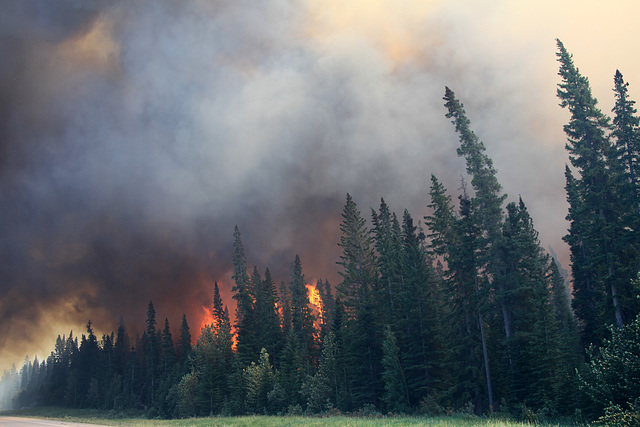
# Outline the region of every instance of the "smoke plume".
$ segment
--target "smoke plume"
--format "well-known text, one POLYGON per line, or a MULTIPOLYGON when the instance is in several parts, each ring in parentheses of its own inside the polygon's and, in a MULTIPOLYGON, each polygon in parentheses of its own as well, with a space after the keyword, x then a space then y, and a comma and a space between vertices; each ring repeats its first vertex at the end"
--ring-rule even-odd
POLYGON ((545 245, 552 245, 567 266, 566 250, 560 239, 566 233, 563 168, 566 161, 562 123, 567 119, 555 100, 556 70, 554 37, 560 37, 580 62, 594 67, 583 71, 605 85, 594 87, 607 103, 615 67, 630 74, 639 68, 612 45, 603 47, 608 68, 602 78, 581 38, 587 37, 585 20, 607 22, 605 11, 614 12, 617 2, 597 7, 579 4, 586 14, 577 29, 569 28, 571 13, 540 1, 536 10, 499 0, 479 5, 472 2, 364 0, 345 2, 334 0, 203 1, 4 0, 0 8, 0 368, 21 360, 26 353, 46 352, 58 333, 82 334, 87 319, 99 330, 114 330, 121 315, 130 329, 143 325, 147 302, 153 300, 159 318, 167 317, 175 330, 184 312, 195 330, 212 296, 213 281, 219 281, 226 303, 231 303, 230 277, 233 225, 240 226, 250 266, 269 267, 277 280, 287 280, 290 262, 300 253, 306 278, 327 278, 336 285, 340 212, 349 191, 366 217, 382 196, 398 214, 407 207, 417 220, 427 213, 429 175, 434 172, 455 195, 465 163, 456 156, 457 139, 442 107, 443 87, 448 84, 463 102, 476 132, 485 143, 511 201, 521 194, 531 211, 545 245))

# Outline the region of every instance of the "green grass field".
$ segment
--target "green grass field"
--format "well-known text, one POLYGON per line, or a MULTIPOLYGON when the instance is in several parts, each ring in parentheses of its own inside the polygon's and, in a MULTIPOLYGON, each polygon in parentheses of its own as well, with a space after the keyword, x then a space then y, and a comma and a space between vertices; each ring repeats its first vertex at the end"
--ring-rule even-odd
MULTIPOLYGON (((370 418, 364 418, 341 416, 318 417, 308 416, 251 416, 229 417, 212 417, 177 420, 151 420, 142 418, 133 414, 121 413, 93 410, 76 410, 65 408, 36 408, 25 410, 6 412, 2 415, 8 415, 43 418, 74 422, 121 426, 239 426, 273 427, 278 426, 337 426, 355 427, 376 426, 427 426, 442 427, 465 426, 508 427, 536 425, 531 423, 525 423, 493 418, 484 419, 469 415, 433 417, 385 416, 370 418)), ((571 424, 544 424, 559 426, 571 424)))

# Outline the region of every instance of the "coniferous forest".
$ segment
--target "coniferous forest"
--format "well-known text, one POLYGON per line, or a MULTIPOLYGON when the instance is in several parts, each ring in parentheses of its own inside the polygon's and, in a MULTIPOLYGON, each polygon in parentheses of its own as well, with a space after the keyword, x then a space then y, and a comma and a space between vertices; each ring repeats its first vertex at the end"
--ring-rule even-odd
POLYGON ((451 192, 432 174, 425 203, 431 214, 416 219, 406 210, 394 213, 382 198, 379 207, 366 213, 357 206, 357 195, 347 195, 341 214, 338 269, 342 281, 307 283, 301 257, 292 260, 289 277, 273 278, 267 266, 249 268, 239 227, 233 230, 233 272, 235 313, 229 313, 216 282, 211 299, 212 322, 198 331, 191 328, 185 315, 180 325, 170 325, 149 301, 143 335, 130 336, 123 321, 115 332, 97 337, 89 320, 84 335, 59 335, 47 360, 31 360, 2 374, 2 400, 16 408, 42 405, 123 410, 144 410, 149 417, 177 418, 223 414, 365 413, 375 411, 386 413, 441 414, 463 411, 484 415, 499 412, 522 418, 552 419, 563 416, 578 421, 600 420, 605 423, 640 423, 640 183, 640 119, 620 71, 613 76, 615 105, 610 115, 599 109, 586 76, 582 76, 562 43, 557 41, 560 82, 556 90, 560 105, 571 117, 564 127, 570 162, 565 170, 568 207, 568 231, 564 239, 570 249, 571 275, 566 281, 556 261, 542 248, 526 200, 510 200, 503 192, 495 168, 454 90, 445 87, 443 111, 459 138, 458 155, 466 160, 466 173, 459 190, 451 192), (320 301, 310 301, 309 285, 313 285, 320 301))

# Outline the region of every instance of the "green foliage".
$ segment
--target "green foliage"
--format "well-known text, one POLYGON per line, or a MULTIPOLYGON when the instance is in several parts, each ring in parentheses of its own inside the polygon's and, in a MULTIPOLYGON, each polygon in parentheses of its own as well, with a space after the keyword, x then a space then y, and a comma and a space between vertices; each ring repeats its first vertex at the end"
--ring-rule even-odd
POLYGON ((605 409, 605 414, 599 418, 595 424, 608 426, 623 427, 635 427, 640 426, 640 409, 635 405, 632 407, 626 409, 617 404, 612 404, 605 409))
MULTIPOLYGON (((464 393, 456 392, 458 396, 467 396, 481 414, 485 407, 493 408, 493 387, 487 330, 489 325, 484 318, 490 307, 490 301, 487 297, 492 290, 494 280, 501 274, 498 253, 502 215, 501 204, 506 196, 500 194, 501 188, 490 158, 484 154, 485 148, 483 144, 469 127, 470 123, 462 104, 451 90, 446 86, 444 99, 447 112, 445 117, 451 118, 460 141, 457 155, 465 157, 468 174, 472 177, 472 184, 475 194, 471 199, 468 195, 463 181, 463 193, 460 197, 460 219, 454 222, 452 231, 446 230, 450 256, 448 260, 450 281, 454 284, 454 292, 457 309, 453 310, 457 325, 460 354, 453 357, 459 361, 466 359, 466 365, 456 368, 455 372, 462 376, 456 386, 464 384, 464 393), (482 372, 486 394, 480 392, 478 376, 482 372), (479 340, 480 352, 476 349, 479 340)), ((432 189, 432 193, 437 194, 441 189, 432 189)), ((441 198, 440 203, 447 201, 441 198)), ((435 221, 442 223, 444 219, 435 221)))
POLYGON ((538 235, 524 203, 521 198, 519 204, 511 203, 507 206, 507 215, 503 227, 503 237, 500 243, 500 254, 504 272, 496 280, 496 297, 502 312, 502 326, 505 331, 505 337, 502 343, 505 394, 510 402, 524 402, 535 411, 544 406, 548 399, 552 398, 554 385, 557 374, 560 343, 557 320, 551 300, 550 285, 547 272, 549 264, 549 259, 540 246, 538 235))
POLYGON ((348 193, 342 215, 343 220, 340 226, 341 234, 339 245, 343 251, 338 264, 343 268, 339 273, 343 279, 337 288, 347 314, 344 323, 345 329, 342 334, 346 376, 353 404, 359 407, 367 403, 375 404, 382 393, 382 384, 380 379, 382 350, 381 344, 382 338, 382 313, 380 301, 377 299, 379 279, 376 257, 372 245, 372 237, 353 199, 348 193))
POLYGON ((186 361, 188 357, 191 350, 191 338, 190 329, 187 320, 186 314, 183 314, 180 330, 179 347, 179 355, 182 362, 186 361))
POLYGON ((290 307, 291 317, 291 327, 300 347, 300 355, 303 359, 302 361, 305 365, 317 360, 317 348, 315 340, 314 316, 311 310, 308 292, 304 275, 302 271, 302 264, 299 256, 297 254, 291 268, 291 278, 289 284, 290 307))
POLYGON ((295 334, 293 330, 290 330, 287 336, 286 343, 282 355, 277 380, 287 398, 288 404, 301 405, 304 403, 302 388, 307 376, 310 372, 309 368, 309 360, 306 353, 306 346, 300 340, 299 336, 295 334))
POLYGON ((246 257, 239 229, 236 225, 234 229, 233 259, 233 273, 232 278, 236 284, 232 289, 235 293, 233 296, 237 303, 236 308, 236 321, 237 353, 242 365, 247 365, 252 361, 256 361, 259 354, 260 348, 256 331, 256 323, 254 305, 254 298, 251 280, 247 272, 246 261, 246 257))
POLYGON ((335 333, 331 330, 325 338, 317 372, 306 382, 307 406, 308 410, 313 413, 320 413, 328 409, 336 408, 340 398, 341 389, 342 385, 340 379, 340 368, 339 349, 337 345, 335 333))
POLYGON ((255 302, 256 332, 260 339, 261 345, 267 350, 270 355, 272 363, 276 366, 279 361, 281 352, 284 346, 284 342, 278 306, 279 300, 274 282, 268 267, 264 273, 264 278, 254 285, 255 289, 255 302))
POLYGON ((372 233, 374 237, 374 244, 377 254, 377 264, 380 277, 376 298, 381 301, 383 320, 388 323, 396 321, 399 313, 402 309, 398 306, 400 289, 402 285, 401 258, 401 239, 398 222, 395 214, 392 214, 388 206, 382 198, 378 215, 372 208, 372 222, 373 224, 372 233))
POLYGON ((338 263, 343 268, 339 273, 344 279, 337 289, 341 293, 345 306, 350 311, 357 307, 367 304, 372 297, 372 290, 377 283, 378 277, 376 266, 376 258, 372 248, 372 238, 363 218, 351 196, 347 194, 342 216, 343 220, 340 226, 341 234, 339 245, 343 252, 338 263))
POLYGON ((447 267, 444 273, 444 297, 448 302, 445 326, 448 337, 447 365, 451 376, 451 385, 446 394, 448 403, 454 407, 459 408, 474 400, 476 408, 482 398, 482 356, 480 331, 478 323, 478 306, 476 282, 476 267, 474 241, 475 232, 470 219, 470 201, 466 198, 460 197, 461 217, 456 216, 450 198, 435 176, 431 177, 432 184, 430 192, 432 214, 425 218, 430 229, 431 249, 435 254, 443 257, 447 267))
POLYGON ((166 399, 168 403, 172 406, 172 416, 175 418, 187 418, 197 416, 197 406, 196 404, 200 387, 197 373, 189 372, 183 376, 181 380, 171 388, 166 399))
POLYGON ((458 156, 465 157, 467 172, 472 178, 471 184, 476 193, 472 200, 475 216, 474 220, 483 233, 486 240, 481 243, 491 246, 497 237, 502 217, 502 204, 507 195, 501 194, 502 188, 496 177, 497 172, 493 166, 493 162, 485 153, 485 146, 470 128, 470 121, 467 117, 463 105, 455 96, 452 90, 446 86, 444 99, 447 112, 446 117, 451 118, 460 139, 460 146, 457 150, 458 156))
POLYGON ((420 236, 409 212, 405 210, 403 215, 401 233, 402 242, 400 267, 403 279, 403 285, 399 294, 399 306, 401 315, 398 317, 394 334, 398 340, 401 364, 405 374, 409 398, 409 407, 416 407, 420 401, 442 390, 448 372, 443 367, 446 355, 440 319, 443 313, 441 309, 441 293, 431 266, 432 260, 428 257, 420 236))
POLYGON ((320 329, 319 337, 321 342, 323 342, 325 338, 330 331, 332 326, 335 309, 335 299, 332 290, 332 288, 328 280, 322 282, 319 278, 316 284, 316 289, 317 289, 321 300, 320 321, 320 329))
POLYGON ((563 44, 557 39, 561 81, 557 93, 563 107, 571 113, 570 121, 564 127, 567 138, 566 148, 575 173, 567 166, 566 173, 566 188, 569 204, 569 234, 564 238, 571 250, 574 295, 573 306, 582 325, 582 338, 585 346, 591 343, 599 345, 608 333, 605 325, 616 324, 619 328, 636 316, 640 309, 629 283, 640 266, 640 240, 638 236, 638 197, 636 178, 638 146, 638 120, 633 102, 628 99, 627 87, 618 71, 614 77, 616 104, 613 110, 616 115, 612 127, 611 120, 598 109, 596 99, 592 96, 588 79, 581 75, 563 44))
POLYGON ((275 375, 269 360, 269 355, 264 347, 261 351, 258 364, 252 361, 251 365, 244 369, 244 378, 246 386, 246 408, 249 413, 260 414, 266 414, 268 409, 268 395, 273 389, 275 382, 275 375))
MULTIPOLYGON (((612 166, 620 174, 618 183, 622 188, 621 193, 628 212, 638 214, 640 210, 640 186, 638 179, 640 156, 640 119, 637 115, 637 110, 634 106, 636 102, 628 98, 628 86, 619 70, 615 71, 614 82, 615 105, 612 111, 615 115, 613 119, 613 128, 612 135, 615 141, 615 162, 612 162, 612 166)), ((634 221, 633 217, 626 220, 634 221)), ((635 221, 638 221, 636 216, 635 221)))
POLYGON ((383 357, 382 362, 384 369, 382 375, 385 391, 383 399, 386 404, 387 409, 392 412, 406 412, 409 408, 409 402, 405 376, 400 363, 399 350, 396 344, 396 340, 389 326, 387 326, 383 343, 383 357))
POLYGON ((602 346, 598 348, 591 346, 588 350, 588 360, 587 369, 582 372, 580 378, 582 389, 590 399, 592 415, 599 416, 616 416, 627 412, 629 416, 638 417, 638 405, 640 401, 640 314, 634 321, 620 329, 621 328, 610 327, 611 339, 605 339, 602 346))

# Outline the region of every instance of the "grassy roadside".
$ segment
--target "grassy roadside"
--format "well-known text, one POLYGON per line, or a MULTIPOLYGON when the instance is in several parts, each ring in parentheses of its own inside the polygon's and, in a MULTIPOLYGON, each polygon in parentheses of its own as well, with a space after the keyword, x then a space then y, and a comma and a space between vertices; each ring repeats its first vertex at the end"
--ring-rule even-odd
MULTIPOLYGON (((122 412, 47 407, 3 412, 0 415, 43 418, 72 422, 120 426, 227 426, 231 427, 252 426, 260 427, 291 426, 337 426, 356 427, 389 426, 399 427, 404 426, 424 426, 445 427, 464 426, 511 427, 530 426, 535 424, 517 422, 494 418, 484 419, 469 415, 433 417, 387 416, 372 418, 362 418, 342 416, 318 417, 308 416, 251 416, 229 417, 211 417, 177 420, 151 420, 143 418, 142 414, 133 412, 122 412)), ((560 426, 564 424, 546 424, 560 426)))

